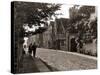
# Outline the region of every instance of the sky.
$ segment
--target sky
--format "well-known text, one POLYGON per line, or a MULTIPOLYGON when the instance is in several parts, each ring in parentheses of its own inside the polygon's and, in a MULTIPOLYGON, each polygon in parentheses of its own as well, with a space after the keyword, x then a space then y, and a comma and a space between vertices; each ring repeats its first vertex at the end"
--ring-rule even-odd
POLYGON ((69 8, 73 7, 73 5, 68 5, 65 4, 61 5, 61 10, 58 10, 57 13, 62 13, 62 15, 59 15, 58 18, 69 18, 69 8))

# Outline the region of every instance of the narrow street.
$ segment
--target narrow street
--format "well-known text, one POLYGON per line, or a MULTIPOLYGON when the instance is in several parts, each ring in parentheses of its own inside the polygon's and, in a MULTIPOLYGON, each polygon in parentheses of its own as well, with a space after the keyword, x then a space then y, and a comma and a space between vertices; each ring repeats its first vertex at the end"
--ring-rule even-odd
POLYGON ((23 56, 21 61, 20 64, 19 69, 20 67, 19 72, 20 73, 25 73, 40 72, 45 72, 58 71, 62 71, 75 70, 79 70, 83 69, 81 70, 88 69, 96 69, 97 67, 97 58, 95 57, 84 55, 76 53, 69 52, 65 51, 57 50, 49 49, 37 48, 36 58, 33 57, 29 55, 25 55, 23 56))
POLYGON ((37 57, 40 58, 44 61, 49 65, 61 71, 70 70, 79 70, 83 69, 81 70, 90 69, 96 69, 97 67, 97 58, 95 57, 90 56, 77 53, 74 53, 65 51, 57 50, 49 49, 37 48, 37 57))

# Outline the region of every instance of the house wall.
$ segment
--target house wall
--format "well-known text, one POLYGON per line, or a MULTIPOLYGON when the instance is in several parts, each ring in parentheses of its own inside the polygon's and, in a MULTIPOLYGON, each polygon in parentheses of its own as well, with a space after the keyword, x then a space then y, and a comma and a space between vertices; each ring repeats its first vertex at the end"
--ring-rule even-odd
POLYGON ((55 24, 56 28, 55 26, 56 35, 55 38, 56 42, 55 40, 56 44, 56 49, 62 50, 66 50, 64 51, 68 50, 68 46, 67 48, 68 44, 68 35, 66 35, 66 30, 68 19, 62 18, 58 19, 57 18, 55 24))
POLYGON ((43 34, 43 47, 46 48, 52 48, 53 41, 52 38, 52 26, 50 25, 47 30, 47 32, 46 30, 43 34))

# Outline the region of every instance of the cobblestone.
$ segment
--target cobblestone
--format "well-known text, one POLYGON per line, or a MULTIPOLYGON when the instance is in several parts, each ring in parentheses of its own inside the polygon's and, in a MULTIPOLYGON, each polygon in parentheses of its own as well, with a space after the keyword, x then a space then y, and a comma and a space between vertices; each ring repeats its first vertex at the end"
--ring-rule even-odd
POLYGON ((75 55, 75 53, 71 53, 66 51, 62 51, 50 49, 37 48, 37 57, 41 58, 41 59, 51 66, 57 68, 57 69, 62 71, 71 70, 81 70, 92 69, 96 69, 97 67, 97 59, 96 61, 97 58, 96 57, 92 57, 79 54, 78 56, 77 52, 75 55), (96 59, 91 59, 94 58, 96 59))

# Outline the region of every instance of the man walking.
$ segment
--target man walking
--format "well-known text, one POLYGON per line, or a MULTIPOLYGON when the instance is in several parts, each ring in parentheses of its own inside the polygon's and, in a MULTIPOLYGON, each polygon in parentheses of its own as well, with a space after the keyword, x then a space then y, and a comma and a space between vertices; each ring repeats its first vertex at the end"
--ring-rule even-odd
POLYGON ((36 50, 37 46, 35 42, 34 43, 32 46, 33 54, 34 58, 36 55, 36 50))
POLYGON ((31 56, 32 52, 32 42, 29 46, 29 53, 31 56))

